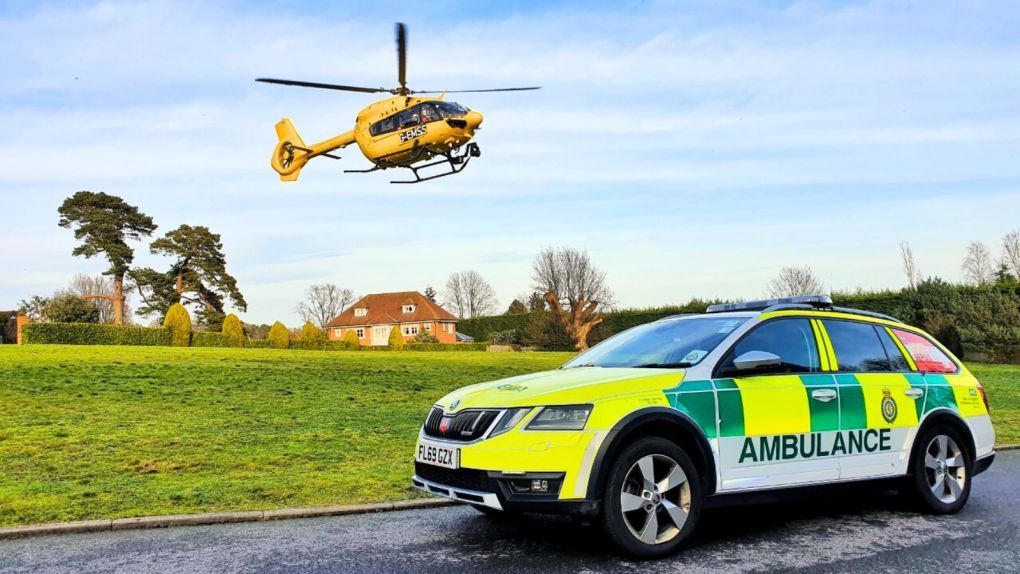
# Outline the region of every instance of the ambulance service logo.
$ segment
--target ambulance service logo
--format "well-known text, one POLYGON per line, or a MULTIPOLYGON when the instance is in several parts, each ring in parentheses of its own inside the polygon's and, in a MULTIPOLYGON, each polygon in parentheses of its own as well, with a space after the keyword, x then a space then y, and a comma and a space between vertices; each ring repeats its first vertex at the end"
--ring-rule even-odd
POLYGON ((891 391, 886 387, 883 391, 883 398, 881 404, 881 410, 884 420, 889 423, 895 422, 898 412, 896 403, 891 396, 891 391))

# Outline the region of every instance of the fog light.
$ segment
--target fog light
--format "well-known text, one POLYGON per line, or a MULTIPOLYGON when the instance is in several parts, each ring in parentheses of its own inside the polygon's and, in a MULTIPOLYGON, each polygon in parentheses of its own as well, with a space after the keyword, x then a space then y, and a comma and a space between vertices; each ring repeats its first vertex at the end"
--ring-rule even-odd
POLYGON ((536 479, 531 481, 531 491, 538 493, 548 493, 548 481, 536 479))

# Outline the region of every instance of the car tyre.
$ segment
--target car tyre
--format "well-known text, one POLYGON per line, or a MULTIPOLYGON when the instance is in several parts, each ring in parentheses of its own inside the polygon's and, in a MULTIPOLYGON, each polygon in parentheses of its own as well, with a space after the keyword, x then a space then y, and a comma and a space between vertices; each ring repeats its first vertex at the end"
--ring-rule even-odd
POLYGON ((955 429, 944 425, 936 425, 925 431, 918 439, 918 447, 911 462, 911 470, 912 494, 923 510, 935 514, 950 514, 958 512, 967 502, 971 488, 973 457, 967 443, 955 429))
POLYGON ((639 559, 659 559, 675 553, 691 535, 699 521, 703 497, 700 473, 684 450, 674 442, 658 437, 646 437, 636 441, 624 449, 617 457, 609 471, 602 500, 602 526, 609 539, 624 553, 639 559))

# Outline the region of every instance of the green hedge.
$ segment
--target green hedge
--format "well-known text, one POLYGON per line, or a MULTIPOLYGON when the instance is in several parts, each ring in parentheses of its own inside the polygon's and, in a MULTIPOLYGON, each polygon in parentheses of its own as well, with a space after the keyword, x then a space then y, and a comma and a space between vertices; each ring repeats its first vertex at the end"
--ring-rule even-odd
POLYGON ((23 335, 25 344, 111 345, 160 346, 170 345, 171 339, 169 329, 82 323, 50 323, 29 323, 23 327, 23 335))
POLYGON ((404 346, 402 350, 411 351, 456 351, 483 352, 487 350, 487 343, 458 343, 454 344, 446 343, 409 343, 404 346))
MULTIPOLYGON (((928 331, 961 357, 968 356, 1006 362, 1020 362, 1020 291, 1015 284, 983 287, 951 284, 937 279, 928 279, 912 289, 849 293, 839 292, 831 294, 835 305, 887 314, 928 331)), ((494 335, 504 343, 538 347, 544 349, 571 350, 573 344, 551 312, 537 311, 531 313, 467 319, 459 322, 457 330, 481 341, 489 341, 494 335)), ((589 338, 589 344, 594 344, 625 329, 671 315, 685 313, 702 313, 712 301, 696 299, 682 305, 636 310, 624 310, 605 313, 603 322, 594 329, 589 338)))
POLYGON ((191 333, 191 347, 229 347, 233 346, 229 337, 221 332, 195 331, 191 333))

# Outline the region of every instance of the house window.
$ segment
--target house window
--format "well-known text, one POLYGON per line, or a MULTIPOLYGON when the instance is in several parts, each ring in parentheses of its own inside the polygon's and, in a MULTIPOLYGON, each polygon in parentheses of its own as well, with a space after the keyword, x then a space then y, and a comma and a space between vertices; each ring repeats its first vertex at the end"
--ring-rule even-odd
POLYGON ((356 308, 354 311, 354 315, 357 317, 362 317, 367 315, 367 309, 365 308, 356 308))
POLYGON ((356 334, 359 339, 361 339, 365 337, 365 331, 363 328, 360 328, 356 329, 356 334))
POLYGON ((415 305, 411 304, 407 305, 403 305, 402 308, 403 313, 407 314, 408 313, 414 313, 415 309, 415 305))
POLYGON ((404 326, 404 335, 410 336, 411 335, 417 335, 419 331, 418 325, 413 325, 409 326, 404 326))
POLYGON ((432 328, 432 324, 431 323, 428 323, 424 324, 424 330, 427 332, 431 332, 432 328))
POLYGON ((332 330, 335 338, 340 338, 341 336, 341 329, 337 328, 332 330))

